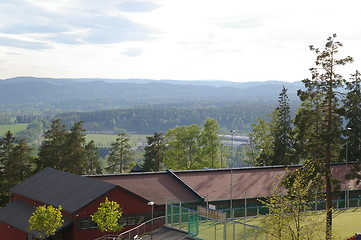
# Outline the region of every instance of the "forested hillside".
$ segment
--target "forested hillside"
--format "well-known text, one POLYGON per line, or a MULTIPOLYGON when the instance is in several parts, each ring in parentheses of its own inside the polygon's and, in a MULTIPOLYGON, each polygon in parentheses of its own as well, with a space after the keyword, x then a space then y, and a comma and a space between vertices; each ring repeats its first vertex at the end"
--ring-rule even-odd
POLYGON ((290 99, 296 99, 296 91, 303 86, 298 82, 292 83, 272 81, 268 82, 242 83, 219 81, 176 81, 166 80, 162 81, 133 79, 123 80, 101 79, 53 79, 26 77, 19 77, 11 79, 0 80, 0 112, 7 113, 16 111, 21 112, 47 112, 76 110, 83 111, 110 109, 114 108, 144 105, 163 104, 163 103, 172 104, 184 102, 200 102, 255 101, 264 100, 262 101, 274 100, 284 85, 288 89, 290 99))
POLYGON ((273 102, 255 101, 253 102, 239 103, 235 105, 216 106, 210 107, 191 105, 187 107, 153 106, 128 108, 88 112, 73 112, 63 113, 56 116, 62 119, 65 124, 69 126, 81 120, 84 120, 84 127, 89 131, 108 131, 125 130, 128 132, 143 134, 151 134, 155 132, 165 132, 174 127, 195 124, 199 125, 203 123, 207 117, 213 118, 218 121, 221 129, 225 130, 234 129, 238 132, 246 133, 250 132, 252 123, 254 123, 257 117, 264 118, 266 114, 270 112, 277 104, 273 102))

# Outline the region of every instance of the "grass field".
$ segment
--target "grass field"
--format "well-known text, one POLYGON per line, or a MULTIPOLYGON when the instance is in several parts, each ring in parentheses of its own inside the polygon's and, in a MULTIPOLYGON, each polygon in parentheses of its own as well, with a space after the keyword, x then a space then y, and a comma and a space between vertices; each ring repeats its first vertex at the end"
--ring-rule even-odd
POLYGON ((5 134, 6 132, 10 130, 14 135, 16 135, 20 132, 25 130, 28 124, 13 124, 11 125, 0 125, 0 136, 5 134))
MULTIPOLYGON (((352 236, 356 233, 361 232, 361 208, 353 208, 355 209, 341 210, 334 210, 333 215, 333 231, 334 239, 340 240, 344 240, 352 236)), ((240 224, 234 224, 230 222, 226 224, 226 239, 233 239, 233 231, 235 234, 235 239, 245 239, 250 240, 256 239, 260 240, 267 239, 266 235, 254 228, 248 227, 244 228, 244 225, 240 224), (244 234, 244 230, 246 230, 246 234, 244 234)), ((199 221, 199 234, 196 236, 201 239, 213 240, 214 239, 223 239, 224 230, 224 224, 220 222, 212 221, 199 221)), ((264 216, 258 216, 256 217, 248 217, 246 223, 253 226, 260 226, 261 221, 264 216)), ((182 223, 182 229, 186 230, 188 229, 188 225, 182 223)), ((321 213, 319 216, 322 220, 326 215, 321 213)), ((179 224, 174 224, 174 227, 179 227, 179 224)), ((237 219, 242 223, 243 223, 243 219, 237 219)))
MULTIPOLYGON (((96 146, 103 147, 108 147, 112 144, 111 143, 115 141, 117 137, 117 134, 87 134, 86 137, 86 141, 88 142, 92 140, 95 142, 96 146)), ((145 143, 147 142, 146 135, 132 134, 128 134, 131 144, 133 147, 137 146, 141 143, 145 143)))

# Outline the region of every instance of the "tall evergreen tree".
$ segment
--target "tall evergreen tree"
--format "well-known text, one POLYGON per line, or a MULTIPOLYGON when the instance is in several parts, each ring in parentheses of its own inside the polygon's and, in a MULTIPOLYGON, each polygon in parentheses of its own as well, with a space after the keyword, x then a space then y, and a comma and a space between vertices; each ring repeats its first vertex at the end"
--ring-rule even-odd
POLYGON ((45 132, 45 139, 39 149, 37 164, 37 170, 40 170, 46 167, 48 167, 60 170, 64 170, 65 145, 67 132, 65 125, 61 123, 61 119, 55 119, 51 124, 50 129, 45 132))
POLYGON ((284 86, 279 96, 278 105, 276 109, 266 116, 272 120, 268 121, 258 118, 256 124, 253 124, 253 131, 249 135, 251 143, 248 148, 249 163, 253 165, 263 166, 278 165, 288 165, 295 162, 294 158, 290 158, 293 151, 292 130, 290 113, 289 100, 287 94, 287 90, 284 86))
POLYGON ((51 123, 51 127, 45 134, 45 139, 40 147, 37 162, 37 170, 40 170, 46 167, 48 167, 77 174, 87 174, 88 158, 90 153, 90 156, 94 150, 87 146, 85 136, 85 130, 82 126, 82 121, 76 122, 71 128, 69 132, 63 123, 61 123, 61 119, 56 119, 51 123))
POLYGON ((107 170, 111 172, 117 173, 115 172, 122 173, 128 169, 129 164, 133 158, 133 155, 131 151, 131 146, 129 142, 129 138, 127 134, 125 133, 120 133, 117 138, 116 141, 111 144, 110 153, 108 159, 108 165, 109 163, 107 170))
POLYGON ((98 150, 96 146, 95 147, 95 142, 92 140, 86 144, 85 147, 85 160, 86 164, 85 169, 86 167, 86 173, 90 175, 93 174, 100 174, 102 173, 102 169, 100 167, 99 161, 98 150))
POLYGON ((279 96, 278 105, 273 114, 271 134, 273 135, 273 148, 272 165, 288 165, 295 162, 290 157, 293 150, 292 133, 292 125, 291 127, 292 122, 290 114, 290 110, 289 101, 287 94, 287 90, 284 86, 279 96))
MULTIPOLYGON (((317 126, 317 131, 321 146, 324 151, 321 151, 321 159, 315 159, 319 164, 322 173, 325 178, 326 192, 326 209, 327 213, 326 226, 326 239, 332 239, 332 185, 331 183, 332 177, 330 165, 331 162, 337 160, 339 151, 342 146, 341 129, 341 117, 339 114, 340 102, 339 95, 335 90, 342 87, 345 81, 341 75, 335 72, 335 66, 344 65, 353 61, 352 57, 348 57, 341 59, 336 59, 335 56, 342 45, 340 42, 335 40, 336 34, 332 35, 334 36, 328 38, 324 50, 322 51, 310 45, 310 49, 316 53, 316 59, 315 63, 316 67, 310 69, 312 78, 303 80, 306 90, 301 93, 301 100, 306 101, 315 97, 320 98, 319 105, 313 108, 319 108, 320 116, 320 126, 317 126)), ((307 122, 312 126, 313 122, 307 122)))
POLYGON ((8 190, 13 186, 20 183, 30 176, 32 171, 32 167, 33 159, 31 155, 32 149, 26 144, 25 139, 16 140, 12 133, 9 130, 1 140, 0 138, 0 195, 1 197, 0 201, 0 205, 7 201, 10 195, 9 196, 8 190))
MULTIPOLYGON (((352 162, 361 162, 361 76, 360 72, 356 71, 356 73, 351 75, 350 82, 347 82, 347 89, 349 90, 344 101, 345 116, 347 123, 346 128, 344 132, 344 136, 346 139, 346 144, 344 145, 343 154, 345 161, 352 162)), ((346 178, 351 179, 356 179, 359 183, 361 180, 361 174, 360 176, 361 167, 358 165, 354 165, 351 170, 351 172, 346 173, 346 178)))
POLYGON ((86 153, 85 144, 86 146, 85 131, 86 131, 82 126, 83 121, 78 121, 80 122, 74 124, 71 128, 69 132, 65 135, 65 140, 63 150, 64 155, 63 160, 62 170, 72 173, 78 174, 82 174, 86 172, 86 153))
POLYGON ((164 137, 162 133, 154 133, 154 135, 152 136, 147 136, 148 144, 149 145, 145 147, 143 170, 146 171, 159 171, 162 169, 163 159, 165 148, 165 142, 164 137))

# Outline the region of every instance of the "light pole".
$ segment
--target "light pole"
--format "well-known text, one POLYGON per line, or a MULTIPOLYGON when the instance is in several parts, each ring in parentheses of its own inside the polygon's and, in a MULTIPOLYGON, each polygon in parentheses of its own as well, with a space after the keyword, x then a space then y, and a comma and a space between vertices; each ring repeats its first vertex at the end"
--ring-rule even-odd
POLYGON ((151 240, 153 239, 153 236, 154 224, 153 220, 154 216, 154 202, 148 202, 147 206, 148 205, 151 206, 152 210, 151 213, 152 225, 151 240))
POLYGON ((233 208, 233 197, 232 193, 233 189, 233 139, 235 131, 236 130, 231 130, 231 163, 230 161, 231 169, 231 173, 230 190, 230 216, 232 220, 233 218, 233 216, 234 214, 232 210, 233 208))
MULTIPOLYGON (((349 204, 349 191, 348 182, 346 179, 346 183, 345 198, 345 208, 347 208, 348 210, 349 204)), ((349 140, 349 136, 348 136, 346 144, 346 173, 348 170, 348 148, 349 140)), ((350 131, 353 129, 349 127, 348 126, 347 130, 350 131)), ((348 133, 347 135, 349 135, 348 133)))

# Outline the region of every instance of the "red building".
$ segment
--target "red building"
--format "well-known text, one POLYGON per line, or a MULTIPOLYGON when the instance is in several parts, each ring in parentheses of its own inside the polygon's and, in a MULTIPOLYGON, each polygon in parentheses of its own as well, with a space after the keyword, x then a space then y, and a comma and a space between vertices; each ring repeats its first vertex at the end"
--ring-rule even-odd
POLYGON ((123 221, 127 224, 125 230, 135 225, 144 222, 145 218, 150 218, 151 208, 146 204, 150 201, 140 197, 118 186, 113 184, 52 169, 47 168, 20 184, 14 187, 10 190, 12 194, 12 202, 5 207, 0 209, 0 240, 24 240, 35 239, 36 232, 28 231, 28 221, 37 206, 42 205, 62 206, 64 221, 64 225, 60 228, 52 239, 76 240, 87 240, 96 238, 105 234, 100 232, 95 223, 90 220, 90 216, 96 211, 100 203, 105 201, 105 196, 111 201, 115 201, 119 203, 123 210, 123 221))
MULTIPOLYGON (((133 227, 151 218, 151 207, 147 204, 154 201, 154 208, 155 216, 164 215, 166 202, 198 203, 210 202, 220 208, 229 208, 231 195, 233 199, 233 207, 242 207, 245 195, 249 204, 258 204, 257 199, 268 196, 276 180, 286 175, 285 167, 281 166, 271 167, 237 168, 233 169, 216 169, 181 171, 164 171, 148 173, 133 173, 113 175, 81 176, 52 169, 45 169, 10 190, 12 194, 12 202, 5 207, 0 209, 0 240, 32 240, 36 233, 27 231, 28 221, 36 206, 43 204, 63 207, 64 224, 51 239, 78 240, 92 240, 103 235, 97 228, 95 223, 90 220, 90 216, 96 211, 99 205, 107 197, 112 201, 118 202, 123 210, 123 216, 121 220, 125 225, 124 231, 133 227)), ((346 181, 344 176, 351 164, 334 164, 331 169, 334 177, 341 180, 340 185, 342 191, 346 190, 350 192, 350 197, 360 197, 361 191, 361 185, 357 184, 355 180, 346 181)), ((334 198, 341 198, 346 195, 342 193, 334 198)), ((288 167, 291 171, 299 166, 288 167)))

